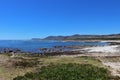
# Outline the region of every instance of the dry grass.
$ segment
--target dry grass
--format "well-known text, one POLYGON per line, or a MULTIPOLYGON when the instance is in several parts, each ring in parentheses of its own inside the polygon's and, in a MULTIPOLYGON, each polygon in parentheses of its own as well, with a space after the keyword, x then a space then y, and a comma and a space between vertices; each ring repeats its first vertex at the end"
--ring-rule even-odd
POLYGON ((26 69, 14 68, 10 68, 0 67, 0 80, 11 80, 15 77, 19 75, 23 75, 27 72, 31 72, 33 69, 30 68, 26 69))
POLYGON ((55 64, 59 64, 57 63, 62 64, 74 63, 83 64, 91 64, 97 66, 101 67, 99 66, 103 67, 102 63, 100 63, 102 62, 92 57, 49 57, 47 58, 42 58, 40 59, 43 65, 52 64, 50 63, 55 64))
POLYGON ((106 57, 100 57, 100 59, 104 62, 120 62, 120 56, 110 56, 106 57))
POLYGON ((16 67, 12 66, 12 62, 10 60, 12 59, 10 57, 6 55, 0 54, 0 80, 11 80, 15 77, 19 75, 23 75, 27 72, 30 72, 34 70, 34 68, 14 68, 16 67))
MULTIPOLYGON (((104 67, 106 66, 102 65, 102 62, 96 58, 94 57, 49 57, 51 56, 47 57, 37 57, 40 62, 38 66, 38 67, 21 68, 15 68, 13 65, 12 66, 10 61, 11 59, 9 56, 5 55, 2 55, 1 53, 0 58, 0 80, 11 80, 15 77, 17 76, 21 76, 25 74, 27 72, 31 72, 36 70, 36 68, 47 65, 52 64, 64 64, 71 63, 86 64, 90 64, 100 67, 104 67)), ((34 59, 34 57, 28 57, 25 59, 34 59)), ((17 61, 17 57, 16 59, 12 59, 14 60, 15 60, 17 61)))

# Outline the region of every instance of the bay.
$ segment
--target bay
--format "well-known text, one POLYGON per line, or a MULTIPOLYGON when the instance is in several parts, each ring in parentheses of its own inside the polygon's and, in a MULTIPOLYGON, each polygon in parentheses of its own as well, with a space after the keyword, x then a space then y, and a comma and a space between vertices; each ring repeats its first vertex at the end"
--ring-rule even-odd
POLYGON ((51 48, 55 46, 100 46, 107 45, 107 43, 105 42, 82 42, 68 41, 69 42, 61 41, 55 41, 49 40, 51 41, 47 40, 49 41, 42 41, 44 40, 39 41, 31 40, 0 40, 0 49, 8 48, 15 49, 19 49, 26 52, 36 52, 41 48, 51 48))

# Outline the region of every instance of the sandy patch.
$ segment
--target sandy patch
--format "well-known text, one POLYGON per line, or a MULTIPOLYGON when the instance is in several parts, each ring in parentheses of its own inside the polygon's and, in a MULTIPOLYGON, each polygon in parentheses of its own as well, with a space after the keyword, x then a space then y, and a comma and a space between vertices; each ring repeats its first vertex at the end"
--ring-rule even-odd
POLYGON ((7 65, 8 63, 9 58, 3 55, 0 55, 0 66, 7 65))
POLYGON ((120 47, 118 45, 114 45, 112 46, 102 46, 92 47, 84 48, 83 50, 89 53, 95 52, 99 52, 98 53, 100 52, 101 53, 118 53, 119 51, 120 50, 116 48, 120 47))
POLYGON ((112 75, 116 76, 120 76, 120 62, 103 62, 103 64, 110 67, 111 69, 110 70, 112 75))

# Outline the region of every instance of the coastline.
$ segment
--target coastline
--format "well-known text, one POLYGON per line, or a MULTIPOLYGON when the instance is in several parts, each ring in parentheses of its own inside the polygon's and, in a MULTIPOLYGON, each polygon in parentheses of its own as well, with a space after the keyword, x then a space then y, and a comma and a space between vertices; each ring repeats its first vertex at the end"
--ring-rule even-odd
MULTIPOLYGON (((63 52, 55 52, 49 53, 49 52, 44 55, 38 54, 22 53, 14 53, 14 57, 10 57, 13 56, 12 53, 2 54, 0 56, 0 65, 2 68, 0 68, 1 71, 3 68, 4 74, 3 72, 0 76, 1 77, 0 79, 3 80, 9 80, 10 77, 11 78, 13 78, 17 76, 23 75, 24 73, 31 72, 40 67, 46 65, 44 66, 51 64, 64 64, 69 63, 86 64, 91 64, 100 67, 106 68, 110 71, 110 75, 113 76, 118 76, 120 77, 120 59, 120 54, 119 49, 120 51, 120 45, 118 45, 114 44, 116 45, 112 45, 96 46, 67 46, 72 50, 68 52, 69 51, 63 52), (22 71, 21 68, 15 68, 13 67, 13 63, 17 61, 25 61, 23 60, 31 61, 32 59, 32 62, 36 61, 38 62, 39 60, 39 66, 35 66, 31 68, 22 68, 22 71), (7 75, 10 74, 9 71, 15 75, 6 76, 8 77, 8 79, 1 75, 7 75), (10 70, 13 69, 12 71, 10 70), (7 68, 7 72, 6 70, 7 68)), ((61 46, 56 46, 55 45, 56 49, 61 49, 61 46)), ((62 48, 64 48, 63 46, 62 48)), ((30 63, 31 65, 31 62, 30 63)))
POLYGON ((67 42, 120 42, 120 40, 62 40, 60 41, 67 42))

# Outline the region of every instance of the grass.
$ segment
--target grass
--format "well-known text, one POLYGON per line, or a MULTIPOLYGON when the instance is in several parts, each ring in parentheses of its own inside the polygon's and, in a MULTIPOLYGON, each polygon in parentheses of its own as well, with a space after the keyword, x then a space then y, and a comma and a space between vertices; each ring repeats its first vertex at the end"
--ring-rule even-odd
POLYGON ((53 64, 59 64, 57 63, 62 64, 74 63, 83 64, 91 64, 96 66, 103 67, 102 63, 100 63, 102 62, 92 57, 49 57, 47 58, 40 58, 41 61, 43 65, 47 65, 52 63, 53 64))
POLYGON ((86 64, 56 64, 58 65, 53 65, 45 66, 38 70, 38 72, 34 73, 28 73, 23 76, 19 76, 13 79, 14 80, 109 80, 110 76, 109 78, 109 71, 106 69, 97 67, 92 65, 86 64))
POLYGON ((120 57, 116 56, 112 57, 102 57, 101 59, 105 62, 120 62, 120 57))
POLYGON ((11 59, 8 55, 4 54, 0 54, 0 80, 11 80, 15 77, 19 75, 23 75, 28 72, 31 72, 35 70, 35 68, 27 67, 29 68, 18 68, 13 66, 15 65, 12 65, 13 60, 17 61, 15 59, 11 59), (12 61, 11 62, 11 60, 12 60, 12 61))
MULTIPOLYGON (((56 57, 50 56, 34 57, 30 56, 32 57, 30 57, 26 56, 25 58, 27 62, 31 60, 34 62, 34 60, 38 59, 36 60, 40 61, 38 65, 36 66, 29 67, 27 66, 24 68, 18 67, 14 67, 14 65, 10 65, 10 67, 8 64, 13 62, 15 61, 19 61, 19 58, 12 59, 12 61, 8 62, 10 61, 6 61, 5 60, 5 64, 3 65, 2 66, 0 62, 0 80, 13 80, 13 78, 18 76, 22 76, 28 72, 36 72, 37 69, 43 66, 47 66, 51 64, 55 65, 60 64, 85 64, 83 65, 88 64, 98 67, 106 68, 103 64, 102 66, 102 62, 99 60, 93 57, 56 57)), ((0 54, 0 56, 4 56, 5 57, 1 60, 1 59, 0 57, 0 61, 2 61, 4 62, 4 58, 5 59, 7 58, 11 60, 11 58, 7 55, 0 54)))
POLYGON ((0 68, 0 80, 12 80, 13 78, 18 76, 19 75, 23 75, 28 72, 30 72, 34 70, 33 68, 28 68, 24 69, 18 68, 13 68, 11 67, 7 68, 3 66, 1 67, 0 68))

